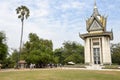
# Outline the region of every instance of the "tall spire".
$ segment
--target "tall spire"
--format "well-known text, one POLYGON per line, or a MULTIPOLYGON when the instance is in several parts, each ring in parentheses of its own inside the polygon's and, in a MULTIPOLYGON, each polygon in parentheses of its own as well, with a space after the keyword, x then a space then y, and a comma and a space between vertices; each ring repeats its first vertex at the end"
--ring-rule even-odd
POLYGON ((96 4, 96 0, 94 0, 94 8, 97 8, 96 4))
POLYGON ((100 15, 97 8, 96 1, 97 0, 94 0, 94 6, 93 15, 91 16, 99 16, 100 15))

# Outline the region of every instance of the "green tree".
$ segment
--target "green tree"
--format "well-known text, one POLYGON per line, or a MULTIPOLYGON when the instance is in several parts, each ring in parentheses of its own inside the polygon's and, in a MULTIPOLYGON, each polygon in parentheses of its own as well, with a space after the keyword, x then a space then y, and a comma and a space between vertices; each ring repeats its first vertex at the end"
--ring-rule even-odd
MULTIPOLYGON (((4 63, 7 57, 8 53, 8 47, 6 43, 6 37, 4 32, 0 32, 0 64, 4 65, 6 63, 4 63)), ((4 66, 3 65, 3 67, 4 67, 4 66)))
POLYGON ((30 33, 29 36, 29 41, 27 41, 24 45, 23 49, 22 50, 21 58, 26 60, 28 64, 33 63, 37 64, 38 65, 40 66, 38 67, 43 67, 47 64, 53 62, 54 62, 53 47, 52 41, 50 40, 45 40, 41 38, 40 38, 34 33, 30 33))
POLYGON ((1 66, 4 68, 13 68, 14 67, 14 63, 10 56, 6 58, 3 62, 4 64, 1 66))
POLYGON ((67 62, 72 61, 76 63, 83 63, 84 61, 84 47, 80 44, 76 42, 72 42, 68 41, 63 43, 64 47, 65 50, 63 56, 64 54, 65 60, 64 60, 67 64, 67 62))
POLYGON ((112 62, 115 64, 119 64, 120 66, 120 43, 116 43, 118 44, 112 44, 111 48, 112 54, 112 62))
POLYGON ((58 63, 62 63, 63 65, 64 62, 65 57, 64 59, 63 54, 64 49, 62 48, 57 48, 59 49, 55 49, 54 52, 55 62, 58 63))
MULTIPOLYGON (((14 66, 16 65, 17 65, 18 61, 18 56, 19 52, 15 49, 14 51, 13 49, 13 52, 9 57, 11 60, 14 66)), ((17 67, 18 66, 16 66, 16 67, 17 67)))
MULTIPOLYGON (((18 14, 18 18, 21 19, 22 24, 21 31, 20 46, 20 50, 19 57, 17 58, 21 57, 20 56, 22 45, 23 32, 24 19, 26 18, 27 19, 28 18, 30 13, 29 9, 25 6, 21 5, 23 6, 21 6, 16 9, 16 13, 18 14)), ((19 60, 20 59, 18 59, 18 60, 19 60)))
POLYGON ((64 42, 63 45, 63 47, 55 50, 54 53, 57 58, 58 56, 58 60, 60 60, 57 62, 64 64, 70 61, 72 61, 76 63, 83 63, 84 61, 84 47, 80 44, 76 42, 66 41, 68 42, 64 42))

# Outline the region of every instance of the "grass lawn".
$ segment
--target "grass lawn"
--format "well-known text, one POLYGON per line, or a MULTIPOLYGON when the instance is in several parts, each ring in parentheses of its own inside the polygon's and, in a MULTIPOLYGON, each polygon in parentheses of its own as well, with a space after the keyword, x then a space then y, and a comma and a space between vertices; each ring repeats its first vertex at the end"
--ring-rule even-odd
POLYGON ((98 71, 82 70, 73 70, 57 69, 52 69, 48 70, 42 69, 44 70, 40 69, 39 70, 35 70, 21 71, 12 71, 4 72, 0 72, 0 80, 120 80, 120 71, 98 71))

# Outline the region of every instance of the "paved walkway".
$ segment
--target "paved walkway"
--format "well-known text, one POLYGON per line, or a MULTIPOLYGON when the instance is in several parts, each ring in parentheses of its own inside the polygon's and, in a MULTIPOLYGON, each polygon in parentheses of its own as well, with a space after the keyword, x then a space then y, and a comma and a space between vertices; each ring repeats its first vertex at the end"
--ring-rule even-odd
MULTIPOLYGON (((29 69, 1 69, 0 72, 5 72, 18 71, 29 71, 34 70, 32 71, 45 70, 93 70, 93 69, 79 68, 71 68, 64 67, 60 68, 41 68, 35 69, 37 68, 31 69, 27 68, 29 69)), ((101 70, 97 70, 99 71, 120 71, 120 69, 99 69, 101 70)), ((96 70, 98 69, 94 69, 96 70)))

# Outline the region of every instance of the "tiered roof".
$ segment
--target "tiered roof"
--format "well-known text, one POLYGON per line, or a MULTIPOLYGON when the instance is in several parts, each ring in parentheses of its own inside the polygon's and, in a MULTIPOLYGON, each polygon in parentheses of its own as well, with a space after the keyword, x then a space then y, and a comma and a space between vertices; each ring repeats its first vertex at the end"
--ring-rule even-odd
POLYGON ((112 31, 110 32, 106 31, 106 27, 107 17, 105 17, 99 14, 99 12, 96 4, 96 0, 95 1, 94 6, 93 13, 90 18, 89 17, 87 21, 86 19, 86 28, 88 32, 89 33, 83 34, 82 34, 79 36, 83 39, 87 38, 85 37, 99 36, 109 36, 112 41, 113 37, 113 32, 112 31))

